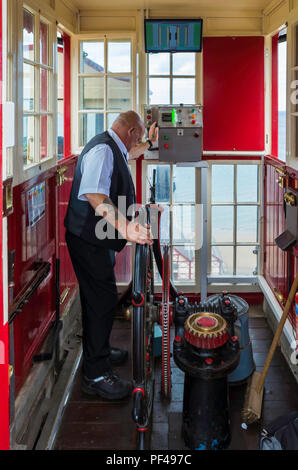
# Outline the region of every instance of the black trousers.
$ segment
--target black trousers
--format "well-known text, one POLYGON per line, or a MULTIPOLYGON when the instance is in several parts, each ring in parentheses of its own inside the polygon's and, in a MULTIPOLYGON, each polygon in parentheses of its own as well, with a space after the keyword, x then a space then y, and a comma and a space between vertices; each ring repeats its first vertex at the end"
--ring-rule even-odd
POLYGON ((73 266, 79 285, 82 310, 83 346, 83 374, 91 379, 95 378, 101 375, 110 368, 109 356, 110 352, 110 347, 109 340, 112 327, 118 299, 117 290, 114 272, 115 256, 114 251, 87 243, 82 239, 67 231, 65 237, 73 266))

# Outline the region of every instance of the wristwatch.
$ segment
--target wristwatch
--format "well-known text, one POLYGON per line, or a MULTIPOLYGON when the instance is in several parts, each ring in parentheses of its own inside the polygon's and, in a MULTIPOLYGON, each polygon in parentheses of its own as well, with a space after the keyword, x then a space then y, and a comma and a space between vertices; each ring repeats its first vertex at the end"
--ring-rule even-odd
POLYGON ((147 138, 146 143, 149 143, 149 147, 148 150, 152 150, 151 149, 153 146, 152 142, 150 142, 152 141, 148 139, 147 138))

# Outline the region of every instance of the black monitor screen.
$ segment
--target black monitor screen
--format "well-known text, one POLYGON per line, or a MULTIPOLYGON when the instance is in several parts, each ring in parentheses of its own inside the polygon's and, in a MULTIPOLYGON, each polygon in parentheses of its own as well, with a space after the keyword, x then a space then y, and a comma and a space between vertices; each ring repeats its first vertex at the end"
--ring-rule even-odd
POLYGON ((202 19, 186 20, 145 20, 145 52, 151 53, 164 52, 201 52, 202 48, 202 19))

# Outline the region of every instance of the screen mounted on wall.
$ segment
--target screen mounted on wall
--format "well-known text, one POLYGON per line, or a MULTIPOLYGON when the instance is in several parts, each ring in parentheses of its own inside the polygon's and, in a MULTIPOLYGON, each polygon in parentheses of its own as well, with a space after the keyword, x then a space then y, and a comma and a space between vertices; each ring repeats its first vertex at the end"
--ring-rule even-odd
POLYGON ((202 48, 202 35, 203 19, 180 20, 150 19, 145 19, 145 52, 149 53, 168 52, 201 52, 202 48))

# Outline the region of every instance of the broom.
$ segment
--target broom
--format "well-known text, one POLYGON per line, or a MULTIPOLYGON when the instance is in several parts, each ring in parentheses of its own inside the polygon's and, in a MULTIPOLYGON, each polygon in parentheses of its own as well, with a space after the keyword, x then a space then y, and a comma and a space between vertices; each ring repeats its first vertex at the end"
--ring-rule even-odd
POLYGON ((247 386, 244 403, 244 407, 242 411, 242 419, 246 424, 250 424, 261 418, 261 414, 264 386, 265 379, 277 345, 279 340, 285 323, 298 286, 298 274, 297 274, 289 293, 288 298, 272 342, 262 373, 255 371, 252 376, 247 386))

